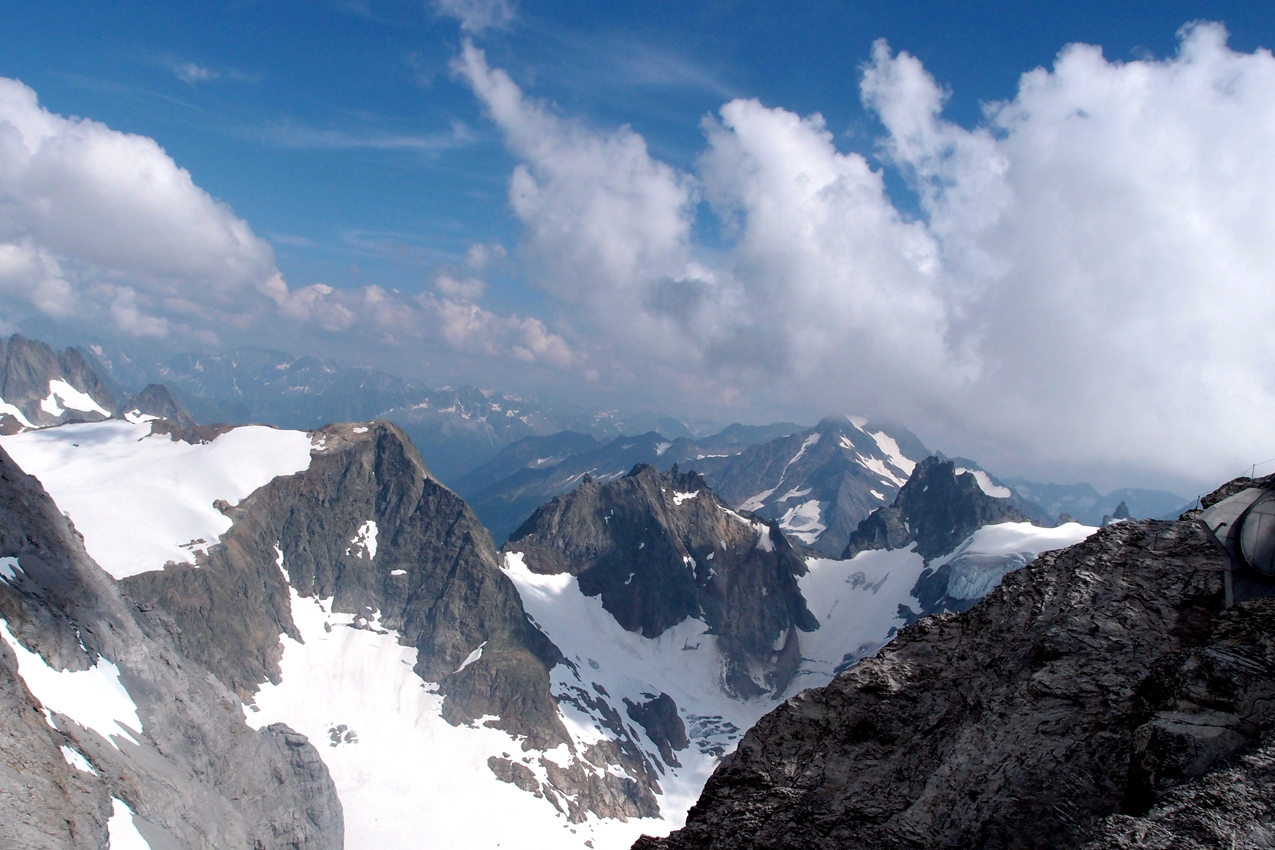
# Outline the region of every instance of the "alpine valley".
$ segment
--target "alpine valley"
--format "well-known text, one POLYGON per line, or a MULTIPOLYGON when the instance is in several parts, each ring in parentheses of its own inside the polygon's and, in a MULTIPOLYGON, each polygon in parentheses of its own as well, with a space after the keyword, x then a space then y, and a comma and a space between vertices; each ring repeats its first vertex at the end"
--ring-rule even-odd
MULTIPOLYGON (((1272 610, 1266 599, 1225 607, 1225 559, 1193 517, 1155 519, 1188 500, 1172 494, 1002 480, 972 461, 931 452, 904 426, 839 414, 814 425, 693 427, 664 419, 569 411, 480 390, 421 388, 380 373, 253 350, 206 360, 143 365, 103 350, 54 349, 16 335, 0 347, 0 847, 134 850, 324 848, 1104 847, 1271 846, 1272 610)), ((1205 508, 1251 483, 1243 480, 1203 499, 1205 508)))

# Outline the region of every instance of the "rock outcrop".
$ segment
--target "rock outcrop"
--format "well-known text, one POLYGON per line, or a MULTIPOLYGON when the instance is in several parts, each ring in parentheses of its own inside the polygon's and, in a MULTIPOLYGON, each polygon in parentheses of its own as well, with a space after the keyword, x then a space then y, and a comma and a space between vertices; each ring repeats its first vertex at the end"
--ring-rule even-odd
POLYGON ((198 425, 195 419, 175 397, 167 387, 161 384, 149 384, 139 393, 124 404, 122 409, 127 414, 138 416, 153 416, 170 422, 182 429, 194 428, 198 425))
POLYGON ((1041 555, 966 613, 932 616, 904 629, 891 645, 821 688, 798 694, 758 723, 710 779, 685 828, 664 839, 643 838, 637 848, 999 848, 1141 846, 1165 847, 1270 846, 1271 732, 1275 724, 1275 603, 1263 598, 1223 611, 1224 557, 1198 523, 1145 520, 1114 523, 1074 547, 1041 555))
POLYGON ((593 480, 539 508, 511 537, 504 550, 522 554, 532 573, 575 575, 585 596, 601 596, 602 605, 624 629, 653 638, 690 617, 703 618, 725 658, 724 683, 728 691, 743 699, 782 691, 800 666, 799 630, 811 631, 819 625, 807 609, 796 579, 807 571, 804 563, 773 521, 753 521, 728 508, 697 473, 660 472, 650 465, 638 465, 625 477, 604 484, 593 480))
POLYGON ((82 540, 35 479, 24 473, 0 450, 0 616, 10 636, 0 642, 0 847, 99 849, 107 845, 108 823, 119 801, 135 812, 134 825, 153 848, 259 848, 337 850, 343 846, 342 810, 331 778, 311 743, 285 726, 250 730, 237 697, 182 651, 183 637, 171 618, 120 593, 117 584, 86 555, 82 540), (89 728, 76 721, 107 710, 93 702, 96 691, 81 678, 68 685, 66 677, 74 674, 97 681, 119 678, 113 701, 133 705, 140 728, 89 728), (52 708, 42 704, 31 687, 60 702, 52 708))
POLYGON ((552 644, 528 622, 513 586, 500 570, 489 535, 461 500, 432 477, 408 439, 392 424, 377 422, 363 426, 333 425, 316 432, 316 448, 308 471, 276 479, 238 505, 223 508, 234 524, 198 567, 175 564, 122 581, 131 595, 163 610, 180 625, 190 654, 209 666, 229 686, 246 699, 265 681, 278 681, 279 634, 296 635, 291 618, 287 582, 277 563, 276 545, 286 563, 291 585, 303 596, 333 599, 333 610, 371 618, 378 613, 382 627, 397 631, 418 650, 416 672, 447 695, 446 716, 458 724, 493 714, 500 729, 528 737, 537 747, 552 747, 567 739, 549 692, 547 668, 558 660, 552 644), (369 520, 377 527, 375 558, 351 543, 369 520), (481 659, 464 666, 468 653, 486 640, 481 659))
POLYGON ((957 474, 956 462, 932 456, 919 462, 907 482, 899 491, 892 505, 874 510, 853 532, 842 554, 842 559, 849 559, 859 552, 872 549, 902 549, 915 543, 917 552, 927 560, 952 552, 960 542, 982 526, 1003 522, 1029 522, 1030 518, 1014 507, 1008 499, 991 496, 984 492, 973 472, 967 471, 957 474))
POLYGON ((83 354, 73 347, 57 353, 45 343, 14 334, 6 340, 0 338, 0 433, 9 434, 33 427, 42 427, 76 421, 97 421, 120 413, 119 401, 83 354))

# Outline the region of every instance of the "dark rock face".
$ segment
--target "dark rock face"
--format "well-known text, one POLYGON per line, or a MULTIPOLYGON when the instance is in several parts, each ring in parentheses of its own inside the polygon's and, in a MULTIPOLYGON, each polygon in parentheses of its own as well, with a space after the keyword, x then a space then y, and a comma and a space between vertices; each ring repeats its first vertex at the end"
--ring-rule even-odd
MULTIPOLYGON (((0 339, 0 398, 19 409, 30 423, 40 427, 74 421, 97 421, 119 412, 119 402, 80 351, 72 348, 57 353, 45 343, 27 339, 18 333, 6 340, 0 339), (89 396, 108 414, 68 409, 57 413, 40 406, 50 395, 50 381, 61 380, 89 396)), ((0 413, 0 433, 14 433, 24 426, 10 413, 0 413)))
POLYGON ((135 597, 162 608, 179 623, 191 652, 246 698, 265 680, 278 681, 279 634, 294 634, 287 586, 276 562, 275 545, 282 551, 292 585, 301 595, 333 599, 333 610, 369 617, 379 610, 383 627, 397 630, 418 649, 417 674, 446 693, 445 714, 454 723, 469 722, 488 714, 501 716, 500 727, 549 748, 567 739, 548 688, 548 669, 558 658, 552 644, 529 623, 514 588, 500 570, 490 537, 462 501, 433 478, 403 433, 388 423, 369 423, 360 434, 350 425, 330 426, 315 433, 323 448, 315 451, 309 470, 271 482, 228 512, 235 524, 199 567, 177 566, 124 579, 123 583, 135 597), (362 525, 370 519, 378 526, 378 547, 374 560, 350 545, 362 525), (481 659, 457 673, 469 652, 486 640, 481 659))
POLYGON ((1097 837, 1084 846, 1084 850, 1104 850, 1108 848, 1141 848, 1152 850, 1213 850, 1217 848, 1267 848, 1275 846, 1275 830, 1271 822, 1271 813, 1275 808, 1275 743, 1269 743, 1198 779, 1168 791, 1154 809, 1141 816, 1116 815, 1108 819, 1097 832, 1097 837))
POLYGON ((825 418, 814 428, 747 449, 719 468, 706 470, 706 475, 723 500, 735 507, 744 506, 764 517, 780 520, 786 531, 831 558, 840 555, 856 526, 874 510, 890 502, 910 473, 906 460, 901 468, 872 434, 879 434, 895 445, 902 456, 915 462, 931 455, 918 438, 902 427, 859 421, 861 426, 841 416, 825 418), (798 525, 800 519, 788 514, 799 505, 812 500, 818 502, 820 521, 825 528, 798 525))
POLYGON ((0 450, 0 555, 17 559, 21 569, 0 582, 0 614, 18 642, 58 670, 86 670, 104 658, 117 666, 143 725, 134 742, 116 734, 114 744, 56 711, 52 727, 18 672, 15 655, 6 642, 0 641, 0 847, 100 849, 106 845, 112 797, 122 800, 136 813, 135 825, 154 847, 332 848, 344 845, 341 806, 326 768, 307 739, 280 725, 254 732, 244 722, 240 702, 201 665, 181 653, 182 636, 163 613, 136 606, 85 553, 82 541, 35 479, 22 473, 0 450), (60 748, 79 754, 96 772, 80 771, 66 761, 60 748))
POLYGON ((957 476, 954 461, 930 457, 919 463, 891 506, 878 509, 861 522, 850 538, 842 555, 843 559, 851 558, 859 552, 872 549, 901 549, 915 542, 917 552, 927 560, 949 553, 964 539, 984 525, 1012 521, 1025 522, 1031 520, 1006 500, 985 494, 970 471, 957 476))
POLYGON ((1074 547, 1044 554, 964 614, 932 617, 904 629, 893 644, 821 688, 803 692, 763 719, 711 778, 686 827, 666 839, 641 839, 637 848, 908 848, 1120 846, 1231 846, 1207 842, 1229 823, 1258 840, 1246 846, 1269 846, 1270 752, 1263 749, 1226 767, 1228 759, 1266 741, 1274 725, 1275 607, 1262 599, 1222 613, 1224 560, 1199 524, 1147 520, 1115 523, 1074 547), (1238 795, 1214 813, 1200 808, 1221 794, 1228 777, 1239 783, 1238 795), (1143 834, 1155 835, 1158 843, 1140 844, 1143 834))
POLYGON ((656 744, 665 763, 676 766, 681 766, 673 752, 686 749, 690 744, 683 721, 678 713, 676 703, 668 694, 661 693, 657 696, 648 694, 649 699, 641 705, 625 699, 627 715, 642 727, 656 744))
POLYGON ((783 691, 801 662, 797 630, 811 631, 819 626, 807 608, 796 580, 807 567, 774 523, 751 521, 726 507, 697 473, 661 472, 648 465, 639 465, 626 476, 606 484, 587 479, 578 489, 540 508, 507 542, 505 551, 522 553, 530 570, 544 574, 568 573, 577 576, 582 593, 601 597, 603 606, 622 627, 651 639, 690 617, 703 617, 726 659, 725 684, 737 696, 750 697, 783 691))
POLYGON ((134 412, 146 415, 155 416, 173 423, 178 427, 184 429, 196 427, 198 424, 188 411, 181 405, 168 388, 161 384, 149 384, 143 391, 124 404, 123 409, 128 412, 134 412))

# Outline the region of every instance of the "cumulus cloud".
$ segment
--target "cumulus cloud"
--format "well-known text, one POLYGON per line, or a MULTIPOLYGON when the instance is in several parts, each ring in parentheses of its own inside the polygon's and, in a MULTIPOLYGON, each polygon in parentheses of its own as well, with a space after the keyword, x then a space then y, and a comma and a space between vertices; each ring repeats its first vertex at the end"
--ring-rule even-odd
POLYGON ((167 326, 159 314, 196 314, 229 316, 238 312, 244 298, 275 273, 272 249, 226 206, 210 197, 150 138, 122 133, 90 120, 60 117, 40 107, 35 92, 16 80, 0 79, 0 291, 13 310, 92 321, 97 316, 113 318, 118 328, 148 335, 163 335, 167 326), (196 291, 198 304, 189 297, 196 291))
POLYGON ((632 129, 596 130, 562 117, 524 93, 468 42, 456 63, 521 160, 510 181, 509 201, 527 229, 523 248, 546 292, 585 309, 617 354, 649 363, 685 363, 705 388, 765 380, 769 398, 804 406, 808 414, 848 407, 898 417, 932 439, 976 447, 991 464, 1158 470, 1198 480, 1229 474, 1272 451, 1275 290, 1275 62, 1268 51, 1232 52, 1220 25, 1185 27, 1177 54, 1162 60, 1109 62, 1096 47, 1069 45, 1050 68, 1024 73, 1014 99, 988 107, 984 124, 971 130, 943 120, 945 93, 916 58, 877 43, 858 94, 882 122, 881 162, 910 181, 924 214, 916 221, 898 211, 885 190, 882 169, 857 154, 839 152, 822 120, 745 100, 732 100, 704 124, 706 147, 693 174, 656 161, 632 129), (702 197, 732 236, 725 252, 694 243, 692 223, 702 197))
POLYGON ((516 0, 437 0, 437 7, 440 14, 456 18, 464 31, 477 34, 489 29, 503 29, 509 26, 516 14, 517 4, 516 0))
POLYGON ((569 345, 537 319, 501 315, 473 304, 486 289, 480 275, 490 264, 504 262, 504 249, 498 245, 473 245, 467 257, 467 274, 438 277, 436 294, 418 296, 372 286, 344 291, 322 283, 292 288, 277 268, 271 247, 226 205, 210 197, 153 139, 117 132, 95 121, 55 115, 39 106, 35 92, 18 81, 0 78, 0 313, 9 327, 31 317, 42 317, 98 335, 169 339, 186 343, 259 342, 263 328, 270 328, 274 345, 305 340, 322 331, 330 342, 342 335, 421 354, 450 352, 522 363, 563 366, 574 362, 569 345))

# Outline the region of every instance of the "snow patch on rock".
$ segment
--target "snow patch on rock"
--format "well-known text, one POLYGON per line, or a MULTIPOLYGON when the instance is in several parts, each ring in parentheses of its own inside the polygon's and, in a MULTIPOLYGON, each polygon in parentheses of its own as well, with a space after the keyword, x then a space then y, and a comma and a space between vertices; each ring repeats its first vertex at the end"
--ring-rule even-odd
POLYGON ((152 850, 150 845, 137 829, 134 820, 134 814, 128 806, 117 798, 112 798, 113 807, 112 814, 108 822, 108 850, 152 850))
POLYGON ((79 671, 53 669, 39 654, 27 650, 11 633, 6 620, 0 618, 0 635, 15 653, 19 674, 30 691, 44 706, 46 710, 61 713, 87 729, 93 730, 118 748, 113 737, 123 732, 132 737, 144 730, 134 701, 121 683, 118 666, 101 656, 92 668, 79 671))

